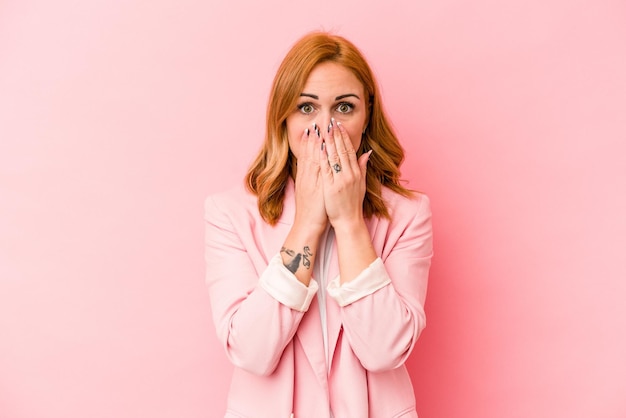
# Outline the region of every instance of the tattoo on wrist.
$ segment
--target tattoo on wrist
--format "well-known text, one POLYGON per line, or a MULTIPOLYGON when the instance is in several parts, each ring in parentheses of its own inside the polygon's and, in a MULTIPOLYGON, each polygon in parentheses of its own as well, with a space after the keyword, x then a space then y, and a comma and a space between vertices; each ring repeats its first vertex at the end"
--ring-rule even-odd
POLYGON ((309 246, 305 246, 302 253, 297 253, 293 250, 282 247, 280 251, 287 254, 289 256, 294 258, 288 263, 284 264, 286 268, 290 271, 295 274, 299 267, 301 260, 303 266, 310 270, 311 262, 310 258, 313 257, 313 253, 311 251, 309 246))
POLYGON ((303 249, 303 266, 307 268, 308 269, 310 269, 311 264, 310 257, 314 256, 313 255, 313 254, 308 246, 305 246, 303 249))

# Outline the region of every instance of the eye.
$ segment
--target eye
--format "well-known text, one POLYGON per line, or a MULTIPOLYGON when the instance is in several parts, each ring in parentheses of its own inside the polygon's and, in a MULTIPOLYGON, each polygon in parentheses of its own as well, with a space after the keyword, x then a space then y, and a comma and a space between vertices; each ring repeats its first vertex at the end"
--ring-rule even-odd
POLYGON ((298 105, 298 109, 299 109, 301 113, 306 114, 311 114, 314 110, 314 106, 310 103, 305 103, 298 105))
POLYGON ((342 114, 349 113, 354 109, 354 105, 351 103, 347 102, 343 102, 338 104, 337 108, 336 108, 339 113, 344 113, 342 114))

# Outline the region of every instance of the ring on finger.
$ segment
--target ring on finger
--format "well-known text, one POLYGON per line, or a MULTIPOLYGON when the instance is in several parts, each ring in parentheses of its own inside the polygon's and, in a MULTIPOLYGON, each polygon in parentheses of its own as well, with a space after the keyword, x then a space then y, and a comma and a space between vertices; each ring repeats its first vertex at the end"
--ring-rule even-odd
POLYGON ((335 173, 339 173, 341 170, 341 165, 339 163, 335 163, 332 167, 335 173))

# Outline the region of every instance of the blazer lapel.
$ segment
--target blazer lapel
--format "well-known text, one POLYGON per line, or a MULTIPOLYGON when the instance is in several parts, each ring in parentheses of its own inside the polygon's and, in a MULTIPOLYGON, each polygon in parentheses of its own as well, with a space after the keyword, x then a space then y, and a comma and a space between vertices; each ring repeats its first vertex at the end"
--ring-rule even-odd
POLYGON ((299 341, 306 356, 322 388, 327 388, 327 373, 326 360, 324 352, 319 306, 317 297, 312 302, 307 312, 304 316, 300 324, 296 333, 296 337, 299 341))
MULTIPOLYGON (((328 296, 326 299, 327 327, 328 337, 328 349, 329 369, 332 362, 337 343, 342 326, 341 313, 341 309, 335 300, 328 296)), ((338 256, 337 254, 336 241, 333 239, 330 263, 328 273, 328 282, 334 280, 339 274, 338 256)))

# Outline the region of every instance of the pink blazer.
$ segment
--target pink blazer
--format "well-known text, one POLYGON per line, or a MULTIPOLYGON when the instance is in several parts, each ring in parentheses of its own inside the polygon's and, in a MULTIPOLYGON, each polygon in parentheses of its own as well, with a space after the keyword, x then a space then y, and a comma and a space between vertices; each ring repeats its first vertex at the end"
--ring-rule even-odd
MULTIPOLYGON (((380 274, 387 274, 392 282, 370 294, 342 307, 331 297, 326 298, 328 353, 324 353, 319 304, 315 296, 305 312, 289 308, 273 297, 259 285, 259 278, 279 251, 294 219, 295 207, 293 181, 287 187, 283 216, 274 227, 265 223, 258 212, 256 197, 245 191, 243 187, 208 197, 205 204, 206 246, 206 276, 213 318, 218 337, 234 367, 225 417, 268 418, 313 418, 329 417, 329 404, 336 418, 376 418, 417 417, 413 388, 404 364, 425 324, 424 304, 432 250, 431 212, 428 198, 423 194, 409 200, 384 188, 383 192, 392 220, 373 218, 367 221, 374 247, 382 263, 380 274)), ((329 277, 334 278, 340 272, 334 247, 329 277)))

